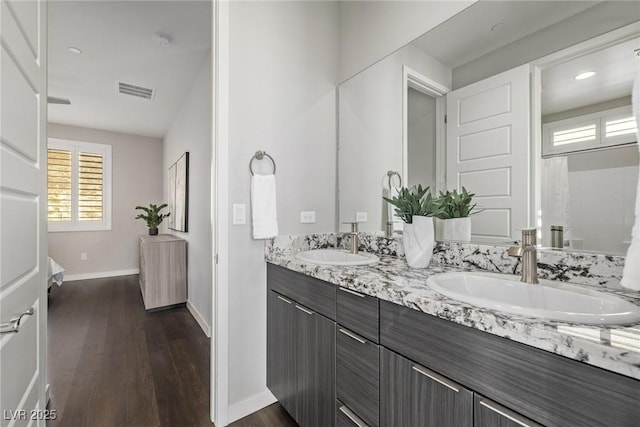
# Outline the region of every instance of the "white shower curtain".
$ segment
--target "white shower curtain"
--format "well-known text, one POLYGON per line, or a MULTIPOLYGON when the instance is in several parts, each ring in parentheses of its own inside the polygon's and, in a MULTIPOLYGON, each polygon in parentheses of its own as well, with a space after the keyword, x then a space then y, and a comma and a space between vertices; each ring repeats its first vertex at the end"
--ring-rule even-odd
POLYGON ((561 156, 544 159, 542 159, 541 166, 541 183, 543 191, 542 196, 543 240, 543 245, 547 246, 550 245, 550 226, 555 225, 559 225, 563 226, 563 239, 566 241, 571 239, 570 211, 569 190, 568 163, 566 156, 561 156))
MULTIPOLYGON (((631 289, 640 291, 640 180, 639 183, 636 197, 635 214, 635 223, 632 229, 632 240, 627 252, 625 265, 621 282, 622 286, 631 289)), ((633 109, 637 124, 640 125, 640 70, 638 70, 636 77, 632 95, 633 101, 633 109)), ((640 130, 636 133, 637 139, 640 139, 640 130)), ((640 150, 640 144, 638 146, 640 150)))

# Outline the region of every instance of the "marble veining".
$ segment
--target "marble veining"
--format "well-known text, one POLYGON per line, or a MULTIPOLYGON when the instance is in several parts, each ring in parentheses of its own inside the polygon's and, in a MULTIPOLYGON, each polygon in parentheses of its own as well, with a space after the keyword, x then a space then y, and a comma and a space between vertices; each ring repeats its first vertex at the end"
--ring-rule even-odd
MULTIPOLYGON (((340 246, 345 243, 332 234, 319 234, 307 236, 282 236, 269 241, 265 248, 265 257, 268 262, 344 287, 470 327, 631 377, 640 379, 640 325, 603 327, 537 319, 476 307, 444 296, 430 289, 426 284, 426 279, 431 275, 445 272, 483 270, 518 274, 519 260, 506 257, 503 248, 455 243, 438 244, 430 265, 427 269, 419 270, 410 269, 403 258, 376 252, 380 257, 380 262, 369 266, 323 266, 303 263, 295 258, 294 254, 299 250, 340 246)), ((582 277, 602 288, 606 288, 619 257, 585 255, 586 260, 560 252, 541 255, 538 266, 547 264, 553 267, 544 270, 542 277, 580 283, 576 278, 582 277)), ((640 294, 623 290, 603 289, 640 305, 640 294)), ((376 237, 369 247, 380 249, 380 238, 376 237)))
MULTIPOLYGON (((599 288, 622 290, 620 283, 624 266, 625 257, 575 252, 555 251, 548 248, 538 251, 538 273, 540 278, 563 281, 587 285, 599 288)), ((506 253, 506 246, 496 246, 466 243, 446 242, 436 242, 431 263, 471 268, 502 273, 521 274, 521 263, 519 258, 509 257, 506 253)), ((331 233, 296 236, 280 236, 267 242, 266 252, 293 253, 303 250, 337 247, 345 249, 350 247, 351 236, 331 233)), ((359 233, 359 250, 379 255, 404 256, 401 237, 387 237, 383 235, 359 233)))

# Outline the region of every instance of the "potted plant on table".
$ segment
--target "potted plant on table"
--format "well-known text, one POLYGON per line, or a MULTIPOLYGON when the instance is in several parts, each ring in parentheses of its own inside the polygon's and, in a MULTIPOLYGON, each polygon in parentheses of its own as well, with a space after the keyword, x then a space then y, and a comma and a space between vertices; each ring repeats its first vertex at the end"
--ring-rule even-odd
POLYGON ((136 216, 135 219, 143 219, 146 223, 149 230, 149 235, 158 235, 158 227, 162 222, 164 218, 170 216, 170 213, 160 213, 161 210, 167 207, 166 203, 159 206, 150 203, 149 207, 136 206, 135 210, 141 210, 145 213, 141 213, 136 216))
POLYGON ((428 185, 425 189, 420 185, 409 188, 403 186, 399 191, 398 195, 391 198, 383 197, 385 201, 395 206, 395 212, 405 223, 403 234, 403 243, 405 255, 408 265, 413 268, 427 268, 433 253, 433 249, 435 241, 433 218, 441 214, 441 208, 438 199, 433 198, 428 185))
POLYGON ((459 192, 455 189, 452 191, 441 192, 438 201, 441 209, 435 222, 436 240, 448 240, 468 242, 471 238, 471 222, 470 215, 482 212, 479 210, 474 210, 478 204, 473 203, 473 198, 476 194, 468 192, 463 186, 459 192))

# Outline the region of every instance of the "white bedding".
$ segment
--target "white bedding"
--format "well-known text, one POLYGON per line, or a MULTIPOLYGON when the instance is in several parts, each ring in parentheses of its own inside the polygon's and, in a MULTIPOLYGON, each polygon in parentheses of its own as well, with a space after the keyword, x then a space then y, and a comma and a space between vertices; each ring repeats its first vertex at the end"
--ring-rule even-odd
POLYGON ((55 261, 49 256, 48 271, 48 288, 50 288, 54 282, 59 286, 61 286, 63 282, 65 270, 55 261))

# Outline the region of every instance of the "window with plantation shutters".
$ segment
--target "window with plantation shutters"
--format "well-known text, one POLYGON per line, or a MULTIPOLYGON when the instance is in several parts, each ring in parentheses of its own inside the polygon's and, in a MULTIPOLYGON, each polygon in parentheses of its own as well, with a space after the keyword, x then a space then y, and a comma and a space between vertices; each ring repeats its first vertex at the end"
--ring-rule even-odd
POLYGON ((111 196, 110 186, 111 176, 111 145, 56 139, 51 138, 48 142, 48 211, 49 231, 77 231, 110 230, 111 226, 110 214, 111 196))
POLYGON ((549 157, 557 155, 564 155, 576 152, 609 148, 636 143, 637 125, 631 107, 629 106, 604 111, 563 120, 543 124, 543 157, 549 157))

